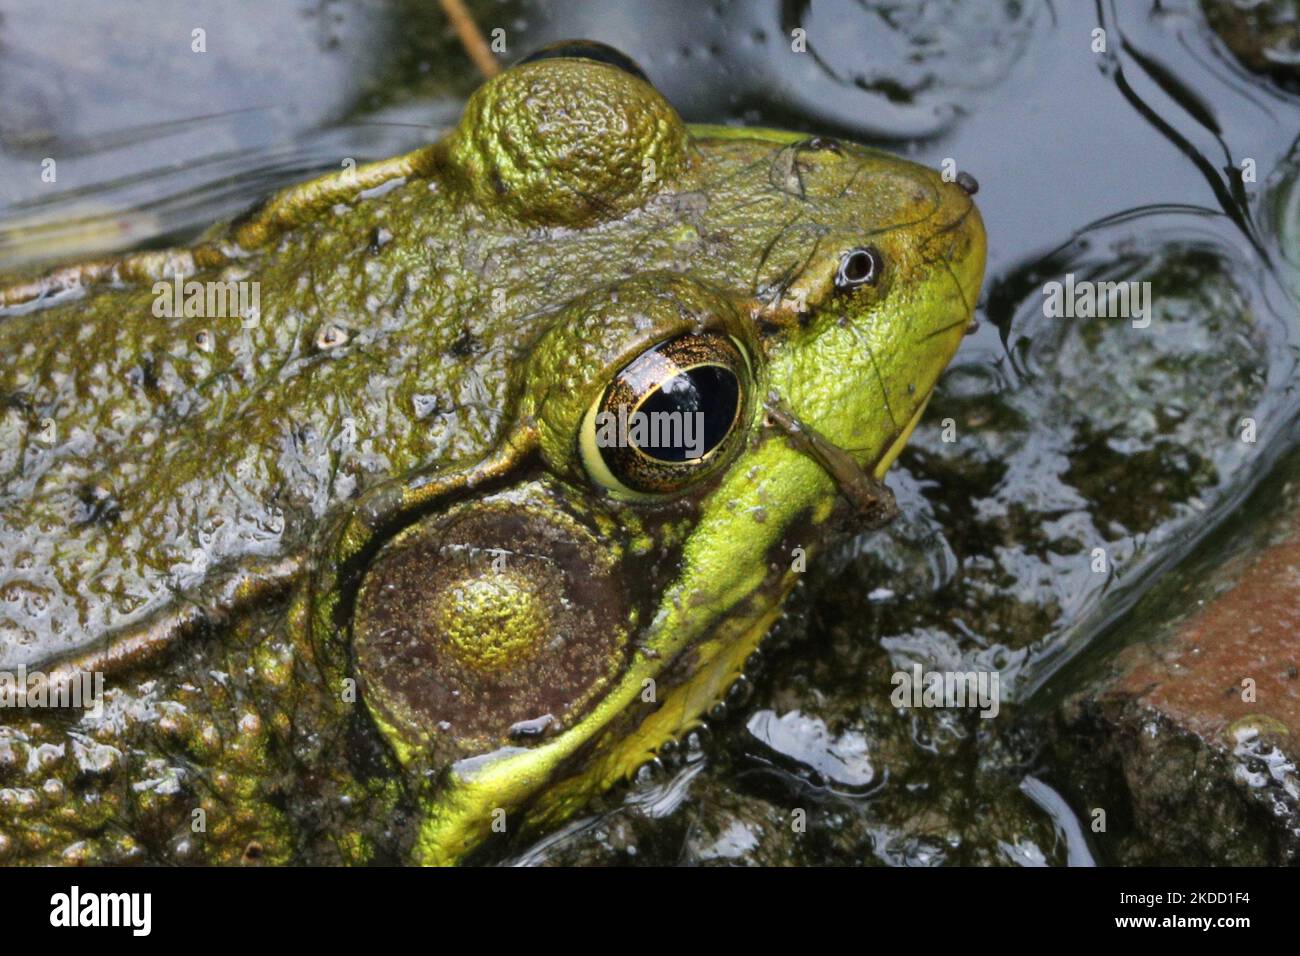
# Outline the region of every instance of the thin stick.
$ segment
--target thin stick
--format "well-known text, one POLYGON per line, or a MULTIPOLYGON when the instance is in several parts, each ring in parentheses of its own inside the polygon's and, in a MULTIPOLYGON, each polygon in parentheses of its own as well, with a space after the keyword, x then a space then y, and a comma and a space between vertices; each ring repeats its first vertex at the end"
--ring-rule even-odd
POLYGON ((501 68, 490 48, 462 0, 440 0, 443 11, 451 22, 466 53, 485 78, 490 78, 499 73, 501 68))

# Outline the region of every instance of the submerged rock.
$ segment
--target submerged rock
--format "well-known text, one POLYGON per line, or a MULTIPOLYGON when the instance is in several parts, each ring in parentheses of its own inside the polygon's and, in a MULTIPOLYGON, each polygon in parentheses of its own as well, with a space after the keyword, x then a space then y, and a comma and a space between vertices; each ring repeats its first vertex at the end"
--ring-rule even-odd
POLYGON ((1181 587, 1168 589, 1159 605, 1169 619, 1150 622, 1140 612, 1125 636, 1138 641, 1110 656, 1100 676, 1066 699, 1058 714, 1057 757, 1080 805, 1106 828, 1093 836, 1112 863, 1137 864, 1279 865, 1300 863, 1300 659, 1300 488, 1290 485, 1284 509, 1259 521, 1252 545, 1221 566, 1200 569, 1204 575, 1184 574, 1181 587))

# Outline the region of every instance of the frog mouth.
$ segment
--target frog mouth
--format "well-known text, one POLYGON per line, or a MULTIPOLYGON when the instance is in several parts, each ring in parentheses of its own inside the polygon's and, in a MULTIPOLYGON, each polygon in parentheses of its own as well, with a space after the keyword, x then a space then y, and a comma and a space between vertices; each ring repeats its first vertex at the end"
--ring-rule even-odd
POLYGON ((665 697, 661 706, 647 716, 631 733, 618 743, 610 759, 610 765, 620 767, 626 777, 665 750, 665 743, 679 741, 692 731, 706 724, 706 717, 717 704, 733 699, 738 688, 748 682, 751 659, 783 615, 784 603, 799 582, 797 574, 789 573, 767 588, 748 613, 724 621, 704 640, 693 648, 697 665, 690 677, 673 688, 665 697))
POLYGON ((913 415, 901 431, 893 443, 886 451, 877 464, 872 473, 877 480, 882 480, 889 469, 909 442, 913 433, 923 416, 934 393, 934 388, 931 388, 922 399, 913 415))

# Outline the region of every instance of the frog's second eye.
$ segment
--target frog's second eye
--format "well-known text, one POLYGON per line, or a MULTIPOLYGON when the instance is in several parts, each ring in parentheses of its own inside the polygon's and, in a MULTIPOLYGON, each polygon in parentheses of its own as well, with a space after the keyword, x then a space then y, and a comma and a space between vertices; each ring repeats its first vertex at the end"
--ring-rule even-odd
POLYGON ((594 481, 612 490, 647 495, 670 493, 715 470, 735 442, 750 389, 750 367, 745 353, 732 338, 712 332, 682 336, 652 347, 622 368, 585 415, 579 440, 582 459, 594 481))
POLYGON ((864 285, 876 285, 883 270, 883 259, 878 250, 870 246, 848 250, 841 258, 835 278, 835 288, 840 291, 848 291, 864 285))
POLYGON ((587 40, 563 40, 540 48, 520 60, 520 64, 559 58, 575 58, 591 60, 616 67, 646 83, 650 82, 647 76, 637 63, 621 51, 606 44, 587 40))

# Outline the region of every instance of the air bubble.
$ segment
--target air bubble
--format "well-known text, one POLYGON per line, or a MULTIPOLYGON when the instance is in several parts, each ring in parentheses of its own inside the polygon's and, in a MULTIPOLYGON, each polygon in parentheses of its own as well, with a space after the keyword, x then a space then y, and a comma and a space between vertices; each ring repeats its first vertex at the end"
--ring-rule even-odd
POLYGON ((727 706, 734 709, 742 707, 751 698, 753 689, 752 684, 742 673, 732 684, 728 690, 725 699, 727 706))
POLYGON ((637 784, 644 785, 654 784, 663 778, 666 772, 663 763, 655 757, 640 765, 633 778, 637 784))

